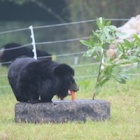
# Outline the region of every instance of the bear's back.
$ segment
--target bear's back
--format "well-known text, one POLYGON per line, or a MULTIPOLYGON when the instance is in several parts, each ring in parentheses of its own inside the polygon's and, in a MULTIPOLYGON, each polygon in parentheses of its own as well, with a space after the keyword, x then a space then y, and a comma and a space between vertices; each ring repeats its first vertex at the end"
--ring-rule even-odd
POLYGON ((44 78, 49 77, 47 78, 52 78, 54 74, 54 70, 59 64, 58 63, 51 60, 45 59, 47 60, 38 60, 38 64, 39 68, 38 69, 42 74, 42 75, 44 78))
POLYGON ((26 57, 20 57, 22 58, 18 58, 14 61, 13 62, 10 66, 9 69, 8 77, 10 78, 11 77, 17 78, 17 76, 24 75, 32 77, 36 76, 37 77, 38 77, 43 80, 48 79, 53 79, 54 77, 54 69, 59 65, 58 63, 48 59, 40 60, 35 60, 34 58, 26 57))
POLYGON ((27 65, 31 63, 36 62, 36 60, 32 58, 28 57, 21 57, 19 58, 18 58, 14 61, 12 62, 9 68, 9 70, 12 69, 13 70, 17 70, 15 71, 22 69, 22 68, 27 66, 27 65))

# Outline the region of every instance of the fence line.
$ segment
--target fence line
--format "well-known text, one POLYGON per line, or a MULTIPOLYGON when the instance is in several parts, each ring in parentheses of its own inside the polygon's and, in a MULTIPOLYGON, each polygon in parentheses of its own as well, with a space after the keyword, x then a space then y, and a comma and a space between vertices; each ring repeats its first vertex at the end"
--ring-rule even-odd
POLYGON ((0 89, 6 88, 10 88, 10 85, 6 85, 8 86, 0 86, 0 89))
POLYGON ((32 45, 30 42, 29 44, 27 44, 15 47, 14 48, 10 48, 6 49, 6 51, 18 49, 26 47, 32 45))
POLYGON ((84 39, 88 39, 90 37, 80 37, 82 38, 78 38, 68 39, 55 41, 41 42, 36 42, 36 45, 51 44, 62 43, 70 42, 77 41, 84 39))
POLYGON ((0 77, 6 77, 8 75, 6 74, 2 74, 4 75, 0 75, 0 77))
MULTIPOLYGON (((56 27, 70 25, 79 24, 84 23, 95 22, 96 20, 97 19, 93 19, 91 20, 86 20, 73 22, 69 22, 60 24, 46 25, 42 26, 35 26, 32 28, 37 29, 45 28, 56 27)), ((0 32, 0 34, 4 34, 9 33, 22 31, 29 30, 29 26, 28 28, 23 28, 19 29, 11 30, 0 32)), ((126 21, 130 19, 124 18, 121 19, 117 18, 108 18, 105 20, 118 21, 126 21)))
MULTIPOLYGON (((78 67, 82 67, 91 66, 99 64, 98 62, 94 63, 90 63, 86 64, 76 65, 70 66, 74 68, 78 67)), ((0 77, 6 77, 8 75, 6 74, 1 74, 0 77)))
MULTIPOLYGON (((49 25, 41 26, 36 26, 32 28, 34 29, 45 28, 45 27, 49 28, 50 27, 55 27, 62 26, 71 25, 85 23, 91 22, 95 22, 96 20, 97 19, 94 19, 90 20, 85 20, 81 21, 73 22, 58 24, 49 25)), ((77 41, 83 39, 87 39, 90 37, 83 37, 79 38, 70 39, 62 40, 55 41, 41 42, 35 42, 36 45, 51 44, 56 43, 54 44, 59 43, 63 43, 77 41)), ((0 35, 2 34, 16 32, 28 30, 31 30, 31 26, 27 28, 24 28, 12 30, 1 32, 0 31, 0 35)), ((105 20, 118 21, 125 21, 129 20, 125 18, 120 19, 110 18, 111 19, 107 19, 105 20)), ((34 45, 32 43, 30 44, 26 44, 18 47, 7 49, 6 50, 18 49, 19 48, 25 47, 30 45, 34 45)))
POLYGON ((22 31, 29 30, 29 28, 20 28, 22 29, 18 29, 6 31, 0 32, 0 35, 3 34, 9 33, 22 31))
MULTIPOLYGON (((94 74, 91 74, 93 75, 88 75, 80 76, 76 76, 75 79, 79 79, 92 78, 98 75, 94 74)), ((11 88, 10 85, 5 85, 7 86, 0 86, 0 89, 2 89, 5 88, 3 89, 10 88, 11 88)), ((139 73, 133 74, 132 75, 131 73, 127 75, 140 76, 140 74, 139 73)))
POLYGON ((99 62, 94 62, 96 63, 91 63, 78 65, 72 66, 74 68, 78 67, 82 67, 91 66, 99 64, 99 62))
POLYGON ((64 54, 56 55, 56 57, 69 56, 75 55, 84 54, 86 52, 76 52, 78 53, 74 53, 64 54))
POLYGON ((11 61, 7 61, 9 62, 1 62, 0 65, 3 64, 9 64, 13 62, 11 61))
MULTIPOLYGON (((34 29, 48 28, 53 27, 65 26, 70 25, 80 24, 84 23, 95 22, 96 20, 97 19, 93 19, 91 20, 87 20, 72 22, 67 23, 57 24, 50 25, 38 26, 34 27, 34 29)), ((111 18, 107 18, 106 20, 117 21, 126 21, 130 19, 125 18, 119 19, 115 18, 117 19, 113 18, 115 19, 111 18)))
MULTIPOLYGON (((78 52, 74 53, 70 53, 66 54, 55 55, 55 57, 60 57, 67 56, 78 55, 86 53, 84 52, 78 52)), ((13 61, 10 61, 1 63, 0 64, 8 64, 12 62, 13 61)), ((40 58, 48 58, 49 57, 50 59, 50 56, 43 56, 41 57, 37 57, 40 58)))
MULTIPOLYGON (((40 26, 36 26, 32 28, 34 29, 39 29, 46 28, 57 27, 64 26, 73 25, 85 23, 95 22, 97 20, 95 19, 91 19, 93 20, 89 20, 79 21, 66 23, 58 24, 48 25, 40 26)), ((36 45, 51 44, 62 43, 71 42, 78 41, 83 39, 87 39, 90 37, 83 37, 79 38, 74 38, 62 40, 53 41, 43 42, 35 42, 36 45)), ((29 30, 30 32, 30 27, 26 28, 24 28, 12 30, 1 32, 0 31, 0 35, 10 33, 24 31, 29 30)), ((64 54, 56 55, 56 57, 69 56, 83 54, 86 52, 76 52, 78 53, 74 53, 64 54)), ((84 67, 89 66, 94 64, 98 64, 98 62, 94 62, 96 63, 91 63, 85 64, 71 66, 74 68, 79 67, 84 67)), ((7 49, 6 49, 7 51, 10 50, 18 49, 32 45, 34 44, 30 43, 28 44, 22 45, 18 47, 7 49)), ((97 75, 85 75, 83 76, 77 76, 74 78, 78 79, 91 78, 97 75)), ((124 18, 122 19, 107 19, 105 20, 118 21, 125 21, 129 20, 124 18)), ((0 86, 0 89, 3 88, 11 87, 8 85, 4 85, 6 86, 0 86)), ((2 74, 4 75, 0 75, 0 77, 4 77, 8 75, 6 74, 2 74)), ((0 63, 1 64, 7 63, 11 63, 11 61, 9 62, 0 63)), ((47 56, 45 57, 38 57, 41 58, 47 58, 47 56)))
MULTIPOLYGON (((97 76, 95 75, 86 75, 84 76, 79 76, 75 77, 75 79, 79 79, 90 78, 94 76, 97 76)), ((11 88, 10 85, 5 85, 7 86, 0 86, 0 89, 7 88, 11 88)))

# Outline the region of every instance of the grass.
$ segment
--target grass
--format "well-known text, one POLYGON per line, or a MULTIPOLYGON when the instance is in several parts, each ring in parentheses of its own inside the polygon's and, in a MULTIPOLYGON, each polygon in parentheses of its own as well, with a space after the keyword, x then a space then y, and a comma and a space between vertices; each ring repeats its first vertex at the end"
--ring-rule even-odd
MULTIPOLYGON (((17 102, 10 88, 6 88, 0 89, 0 140, 139 140, 140 136, 140 93, 139 95, 140 87, 139 85, 140 81, 140 77, 138 76, 130 80, 129 80, 127 84, 123 85, 117 83, 113 81, 108 82, 106 86, 102 89, 100 94, 96 96, 96 99, 101 99, 109 101, 111 104, 111 117, 109 120, 96 122, 89 120, 85 123, 81 122, 75 122, 60 124, 41 124, 19 123, 14 123, 14 107, 17 102)), ((77 79, 78 84, 81 90, 77 94, 77 99, 92 99, 92 93, 94 81, 91 82, 91 78, 83 80, 77 79)))

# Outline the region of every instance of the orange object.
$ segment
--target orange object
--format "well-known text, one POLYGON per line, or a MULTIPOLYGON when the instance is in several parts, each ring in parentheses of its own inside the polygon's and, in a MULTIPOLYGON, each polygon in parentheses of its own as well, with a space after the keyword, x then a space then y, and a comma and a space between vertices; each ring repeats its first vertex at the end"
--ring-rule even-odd
POLYGON ((71 97, 72 101, 75 101, 76 98, 75 93, 74 91, 71 91, 71 97))

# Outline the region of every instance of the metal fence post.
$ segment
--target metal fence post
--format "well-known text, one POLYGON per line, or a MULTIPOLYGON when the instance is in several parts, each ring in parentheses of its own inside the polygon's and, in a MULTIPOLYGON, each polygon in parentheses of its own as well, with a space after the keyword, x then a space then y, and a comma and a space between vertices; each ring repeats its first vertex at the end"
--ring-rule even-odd
POLYGON ((33 50, 32 50, 34 54, 34 59, 37 59, 37 53, 36 48, 35 39, 34 32, 32 24, 29 28, 31 32, 31 36, 30 36, 32 40, 33 50))

